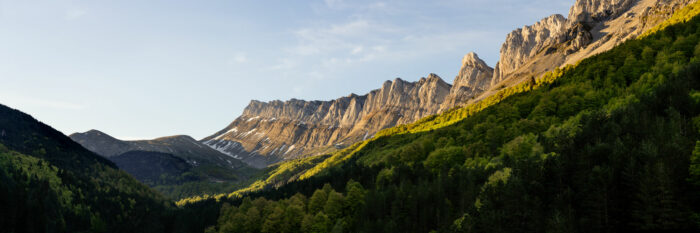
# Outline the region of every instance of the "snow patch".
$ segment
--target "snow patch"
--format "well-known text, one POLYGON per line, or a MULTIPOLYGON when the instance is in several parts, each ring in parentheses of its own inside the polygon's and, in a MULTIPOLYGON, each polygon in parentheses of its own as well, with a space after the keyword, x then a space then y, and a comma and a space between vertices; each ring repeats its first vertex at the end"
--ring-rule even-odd
POLYGON ((240 144, 235 143, 231 141, 217 141, 209 140, 205 142, 205 146, 206 145, 222 153, 235 159, 242 159, 239 155, 231 153, 230 151, 239 147, 240 147, 240 144))
POLYGON ((239 136, 244 137, 245 137, 254 132, 255 130, 256 132, 256 128, 255 128, 251 129, 251 130, 244 133, 239 136))
POLYGON ((220 136, 218 136, 213 139, 217 140, 230 133, 237 133, 238 131, 237 127, 235 127, 231 129, 224 133, 219 135, 220 136))
POLYGON ((282 155, 285 155, 291 151, 295 148, 295 145, 293 145, 288 148, 288 150, 282 155))

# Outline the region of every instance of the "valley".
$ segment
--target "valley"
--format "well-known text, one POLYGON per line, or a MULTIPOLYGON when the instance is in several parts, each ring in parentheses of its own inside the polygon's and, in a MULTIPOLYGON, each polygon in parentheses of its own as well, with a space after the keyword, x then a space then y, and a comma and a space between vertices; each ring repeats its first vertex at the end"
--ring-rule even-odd
POLYGON ((22 111, 22 106, 0 106, 0 229, 9 232, 481 232, 693 232, 700 229, 700 21, 700 2, 689 0, 575 0, 566 17, 556 13, 508 34, 500 49, 498 61, 492 68, 473 51, 465 54, 451 84, 432 72, 412 83, 399 78, 383 82, 381 87, 360 95, 352 93, 332 100, 251 100, 239 116, 222 129, 198 140, 184 134, 144 140, 121 140, 95 129, 67 136, 22 111))

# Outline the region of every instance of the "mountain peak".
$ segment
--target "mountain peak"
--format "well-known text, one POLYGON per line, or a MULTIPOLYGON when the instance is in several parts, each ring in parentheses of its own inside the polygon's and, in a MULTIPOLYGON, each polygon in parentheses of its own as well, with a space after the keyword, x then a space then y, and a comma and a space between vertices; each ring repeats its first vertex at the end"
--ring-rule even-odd
POLYGON ((470 52, 464 56, 462 60, 462 66, 463 66, 468 63, 474 63, 480 60, 478 56, 475 52, 470 52))
POLYGON ((92 129, 82 133, 78 132, 69 135, 69 137, 75 141, 79 142, 87 138, 99 138, 102 140, 117 141, 119 140, 115 138, 110 135, 103 132, 95 129, 92 129))
POLYGON ((86 135, 103 136, 110 136, 105 133, 95 129, 90 129, 90 130, 80 133, 81 132, 76 132, 72 134, 68 135, 71 137, 74 135, 86 135))
POLYGON ((166 136, 153 139, 155 141, 161 141, 178 140, 192 141, 196 142, 197 140, 188 135, 174 135, 170 136, 166 136))
POLYGON ((402 83, 406 83, 407 82, 399 77, 397 77, 391 82, 394 83, 398 83, 398 82, 402 83))
POLYGON ((430 73, 427 78, 428 81, 435 81, 442 80, 437 74, 431 73, 430 73))
POLYGON ((466 66, 479 67, 488 67, 488 65, 481 59, 478 56, 475 52, 470 52, 464 56, 462 60, 462 65, 461 70, 465 69, 466 66))
POLYGON ((462 64, 459 73, 454 79, 450 93, 442 104, 440 110, 443 111, 453 107, 458 106, 466 102, 469 98, 478 94, 484 90, 488 89, 493 73, 493 68, 489 67, 484 61, 480 59, 476 53, 470 52, 463 57, 462 64))

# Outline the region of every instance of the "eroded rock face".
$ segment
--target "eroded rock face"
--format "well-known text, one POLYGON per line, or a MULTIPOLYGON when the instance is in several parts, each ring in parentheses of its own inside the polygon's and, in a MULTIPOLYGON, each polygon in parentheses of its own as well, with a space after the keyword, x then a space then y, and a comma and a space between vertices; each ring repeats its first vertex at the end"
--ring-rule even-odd
POLYGON ((568 55, 580 50, 592 42, 593 38, 589 27, 582 23, 577 23, 573 25, 567 30, 566 39, 566 45, 565 43, 566 49, 563 55, 568 55))
POLYGON ((493 70, 474 54, 468 54, 464 57, 460 71, 451 86, 433 74, 416 82, 407 82, 400 79, 384 82, 381 88, 361 96, 351 95, 330 101, 308 101, 298 100, 262 102, 253 100, 241 116, 224 129, 201 141, 213 148, 260 167, 274 162, 306 155, 311 155, 343 147, 371 136, 381 129, 415 121, 423 117, 443 111, 468 101, 474 102, 496 93, 499 89, 526 81, 566 64, 572 64, 582 59, 610 49, 652 27, 670 16, 673 11, 688 4, 691 0, 577 0, 569 13, 569 18, 556 14, 543 19, 533 25, 518 29, 508 34, 500 52, 500 59, 493 70))
POLYGON ((578 23, 583 23, 588 24, 602 22, 619 16, 630 8, 633 4, 638 2, 640 0, 577 0, 570 10, 568 17, 569 24, 572 25, 578 23))
POLYGON ((653 26, 672 16, 675 11, 687 5, 692 2, 694 2, 697 0, 659 0, 654 4, 646 7, 639 13, 636 15, 641 15, 640 20, 643 28, 645 28, 653 26))
POLYGON ((632 39, 671 16, 672 12, 685 6, 694 0, 577 0, 571 8, 567 20, 559 15, 550 16, 531 26, 526 26, 507 35, 506 40, 501 48, 500 59, 495 68, 490 88, 470 101, 475 102, 496 93, 501 89, 541 75, 558 67, 570 64, 574 64, 578 61, 613 48, 627 40, 632 39))
POLYGON ((494 69, 490 67, 474 53, 472 52, 464 56, 459 73, 454 80, 452 88, 446 99, 441 105, 441 112, 456 106, 459 106, 467 102, 468 99, 482 92, 490 87, 491 79, 493 76, 494 69))
POLYGON ((533 25, 523 27, 515 30, 507 35, 506 40, 502 46, 500 52, 500 58, 495 68, 494 75, 490 85, 493 86, 505 79, 508 75, 527 62, 532 57, 539 53, 544 49, 555 44, 560 43, 565 39, 564 35, 566 27, 566 18, 559 14, 555 14, 541 20, 533 25))
POLYGON ((465 56, 463 68, 455 81, 458 92, 434 73, 416 82, 408 82, 398 78, 392 81, 385 81, 381 88, 361 96, 354 94, 329 101, 306 101, 294 99, 287 101, 274 101, 268 102, 252 101, 240 117, 235 120, 229 126, 213 135, 201 141, 213 148, 242 160, 257 167, 283 160, 322 152, 344 147, 361 140, 371 137, 379 130, 401 124, 407 124, 440 111, 447 98, 456 99, 475 89, 486 88, 491 76, 492 69, 474 54, 465 56))

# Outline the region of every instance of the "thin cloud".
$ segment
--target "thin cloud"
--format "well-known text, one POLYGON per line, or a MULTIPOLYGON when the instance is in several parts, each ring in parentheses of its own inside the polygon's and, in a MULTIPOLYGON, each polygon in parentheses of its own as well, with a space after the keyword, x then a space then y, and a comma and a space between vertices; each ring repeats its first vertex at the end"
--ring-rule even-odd
POLYGON ((33 97, 17 96, 10 96, 6 101, 9 103, 13 103, 17 106, 32 106, 42 108, 49 108, 61 110, 82 110, 87 108, 87 106, 83 104, 70 102, 66 101, 51 99, 42 99, 33 97))
POLYGON ((339 9, 344 7, 345 5, 343 1, 341 0, 324 0, 324 2, 328 8, 333 9, 339 9))
POLYGON ((277 64, 271 67, 270 68, 270 69, 275 70, 282 70, 289 69, 293 68, 297 66, 297 62, 289 58, 282 58, 284 59, 280 59, 277 64))
POLYGON ((74 8, 66 10, 65 15, 66 16, 64 16, 66 20, 75 20, 80 18, 84 16, 88 13, 86 9, 78 8, 74 8))
POLYGON ((245 63, 249 61, 248 56, 244 53, 239 53, 235 55, 227 62, 230 64, 238 64, 245 63))

